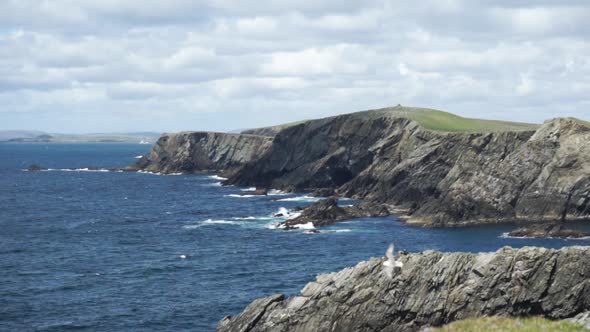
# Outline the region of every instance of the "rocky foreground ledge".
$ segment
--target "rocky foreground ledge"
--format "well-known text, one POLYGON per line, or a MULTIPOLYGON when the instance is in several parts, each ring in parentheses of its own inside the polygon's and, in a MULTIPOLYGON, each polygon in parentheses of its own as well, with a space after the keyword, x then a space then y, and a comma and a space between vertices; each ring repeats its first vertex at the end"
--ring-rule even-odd
POLYGON ((316 281, 306 285, 299 295, 288 298, 282 295, 275 295, 253 301, 239 316, 225 318, 219 322, 217 331, 417 331, 426 326, 438 326, 461 319, 484 316, 542 316, 552 319, 566 319, 590 311, 590 247, 570 247, 557 250, 533 247, 517 249, 505 247, 494 253, 444 253, 433 251, 412 254, 402 253, 398 258, 405 266, 390 279, 382 271, 382 259, 374 258, 338 272, 318 276, 316 281))

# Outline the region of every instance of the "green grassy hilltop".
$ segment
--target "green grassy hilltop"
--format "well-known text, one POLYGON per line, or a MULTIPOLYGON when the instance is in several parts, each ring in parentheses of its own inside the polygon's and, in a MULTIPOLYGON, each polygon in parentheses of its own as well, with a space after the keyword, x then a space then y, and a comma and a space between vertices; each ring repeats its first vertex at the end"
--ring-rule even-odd
POLYGON ((487 132, 510 131, 521 131, 534 130, 539 126, 535 124, 503 121, 466 118, 442 111, 424 108, 403 107, 397 106, 398 107, 387 108, 371 111, 381 115, 387 115, 414 120, 426 129, 435 131, 454 132, 487 132))
POLYGON ((489 332, 535 332, 539 331, 556 332, 582 332, 587 331, 583 326, 565 321, 552 321, 542 318, 535 317, 531 318, 512 318, 490 317, 484 318, 470 319, 454 322, 443 327, 428 330, 434 332, 489 332))

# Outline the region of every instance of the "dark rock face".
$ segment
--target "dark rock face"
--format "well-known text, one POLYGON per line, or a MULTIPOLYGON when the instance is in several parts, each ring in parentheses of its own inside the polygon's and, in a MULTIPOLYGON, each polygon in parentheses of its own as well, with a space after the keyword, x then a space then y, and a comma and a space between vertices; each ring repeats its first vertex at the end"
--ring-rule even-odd
POLYGON ((292 229, 294 225, 313 223, 314 227, 330 225, 338 221, 346 220, 351 218, 351 216, 345 209, 338 206, 335 198, 331 197, 323 200, 321 200, 304 209, 301 215, 296 218, 282 222, 283 227, 278 227, 284 229, 292 229))
POLYGON ((270 148, 254 162, 249 163, 229 178, 229 183, 246 186, 254 185, 300 191, 334 187, 336 193, 406 210, 409 222, 440 226, 456 226, 474 223, 491 223, 520 220, 539 221, 590 220, 590 143, 590 129, 571 119, 557 119, 547 122, 536 130, 515 132, 470 133, 448 133, 425 130, 414 121, 389 115, 384 111, 372 111, 310 121, 284 129, 277 134, 270 148))
POLYGON ((176 134, 166 134, 161 136, 149 154, 138 161, 132 168, 147 171, 165 173, 190 173, 204 171, 218 171, 226 175, 231 174, 238 168, 246 163, 256 159, 266 151, 272 142, 272 138, 259 136, 234 134, 206 132, 184 132, 176 134))
POLYGON ((457 320, 475 317, 496 315, 515 316, 543 316, 553 319, 571 318, 590 309, 590 247, 569 247, 558 250, 530 247, 515 249, 506 247, 494 253, 469 254, 465 253, 444 253, 429 251, 413 254, 401 254, 399 258, 404 264, 403 268, 390 279, 382 272, 383 259, 375 258, 339 272, 318 276, 316 281, 306 285, 299 295, 285 299, 281 294, 254 301, 238 316, 224 318, 218 325, 218 332, 232 331, 416 331, 425 326, 438 326, 457 320))
POLYGON ((383 205, 377 205, 370 202, 364 202, 353 206, 339 207, 337 203, 337 198, 331 197, 326 199, 318 201, 310 206, 303 209, 301 215, 295 218, 279 223, 278 229, 283 229, 288 230, 297 228, 297 225, 312 223, 314 227, 326 226, 337 222, 356 218, 369 217, 381 217, 391 215, 391 212, 383 205))
POLYGON ((526 227, 520 228, 510 232, 508 235, 514 237, 541 238, 578 238, 589 237, 590 233, 587 233, 576 230, 568 229, 562 225, 552 224, 545 224, 541 225, 533 225, 526 227))
POLYGON ((297 191, 316 192, 322 196, 337 194, 364 199, 378 209, 381 204, 391 211, 404 211, 408 222, 432 226, 455 226, 513 221, 531 221, 546 222, 590 219, 590 128, 572 119, 556 119, 547 122, 535 130, 479 133, 452 133, 426 130, 414 121, 399 115, 413 110, 399 107, 394 112, 390 109, 368 111, 309 121, 285 127, 277 126, 277 131, 251 131, 260 135, 246 135, 211 133, 184 133, 162 136, 150 154, 139 161, 134 168, 163 173, 215 170, 230 178, 228 184, 297 191))
POLYGON ((47 168, 40 165, 35 164, 31 164, 27 169, 29 171, 40 171, 47 170, 47 168))

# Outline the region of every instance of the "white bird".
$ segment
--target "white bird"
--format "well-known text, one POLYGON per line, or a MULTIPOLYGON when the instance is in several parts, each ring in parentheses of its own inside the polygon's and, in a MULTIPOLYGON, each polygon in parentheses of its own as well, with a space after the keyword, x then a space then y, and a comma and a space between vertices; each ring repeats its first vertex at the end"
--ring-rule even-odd
POLYGON ((383 270, 388 277, 391 278, 393 277, 393 272, 394 268, 398 267, 401 268, 403 267, 403 263, 399 261, 396 261, 394 257, 394 243, 392 242, 389 246, 386 252, 386 256, 387 260, 383 263, 383 270))
POLYGON ((181 259, 186 259, 187 256, 183 254, 179 256, 181 259))

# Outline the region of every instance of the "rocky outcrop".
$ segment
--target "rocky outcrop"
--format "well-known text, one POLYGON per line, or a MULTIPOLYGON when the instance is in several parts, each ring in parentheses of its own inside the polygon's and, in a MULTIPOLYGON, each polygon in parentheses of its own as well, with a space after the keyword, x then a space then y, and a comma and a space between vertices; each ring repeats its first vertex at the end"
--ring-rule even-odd
POLYGON ((139 161, 135 168, 163 173, 215 170, 229 177, 228 184, 295 191, 316 192, 322 196, 337 194, 362 199, 375 207, 386 206, 388 210, 405 211, 406 220, 411 223, 433 226, 459 226, 472 224, 516 221, 555 222, 590 219, 590 127, 576 119, 553 119, 538 127, 509 125, 473 131, 479 120, 461 118, 447 114, 446 125, 434 131, 442 112, 400 107, 361 112, 305 122, 248 131, 260 135, 207 133, 185 133, 162 136, 149 155, 139 161), (465 132, 444 132, 445 128, 452 128, 453 121, 471 121, 471 128, 465 132))
POLYGON ((325 188, 333 188, 340 194, 396 207, 407 211, 409 222, 437 226, 456 226, 474 223, 490 223, 520 220, 533 221, 561 221, 590 219, 590 143, 590 128, 572 119, 556 119, 547 122, 535 130, 470 133, 457 133, 427 130, 417 122, 404 117, 394 108, 345 115, 306 122, 286 128, 279 132, 267 152, 255 161, 247 164, 230 178, 228 183, 239 185, 271 187, 294 191, 312 191, 325 188))
POLYGON ((214 171, 219 172, 226 176, 231 174, 241 166, 260 157, 270 146, 273 138, 260 136, 207 132, 184 132, 176 134, 165 134, 160 137, 149 154, 140 159, 132 168, 151 172, 166 173, 190 173, 208 171, 214 171))
POLYGON ((378 217, 387 216, 392 213, 384 205, 375 205, 369 202, 365 202, 352 206, 342 207, 338 206, 338 200, 335 196, 319 201, 303 209, 302 213, 298 217, 279 223, 277 228, 288 230, 297 228, 300 225, 312 223, 314 227, 318 227, 330 225, 337 222, 356 218, 369 217, 378 217))
POLYGON ((562 225, 556 224, 543 224, 541 225, 532 225, 525 227, 520 228, 515 230, 508 233, 508 236, 514 237, 537 238, 560 238, 564 239, 571 238, 577 238, 590 237, 590 233, 580 231, 566 228, 562 225))
POLYGON ((49 169, 45 167, 37 164, 32 164, 26 169, 29 171, 42 171, 47 170, 49 169))
POLYGON ((542 316, 552 319, 570 318, 590 310, 590 247, 569 247, 558 250, 530 247, 515 249, 505 247, 494 253, 443 253, 432 251, 412 254, 402 253, 398 259, 403 262, 403 268, 390 279, 382 271, 383 259, 375 258, 335 273, 318 276, 316 281, 307 284, 300 294, 287 298, 282 295, 275 295, 255 301, 237 316, 224 318, 218 325, 218 331, 416 331, 425 326, 439 326, 453 321, 474 317, 498 315, 507 316, 542 316))

